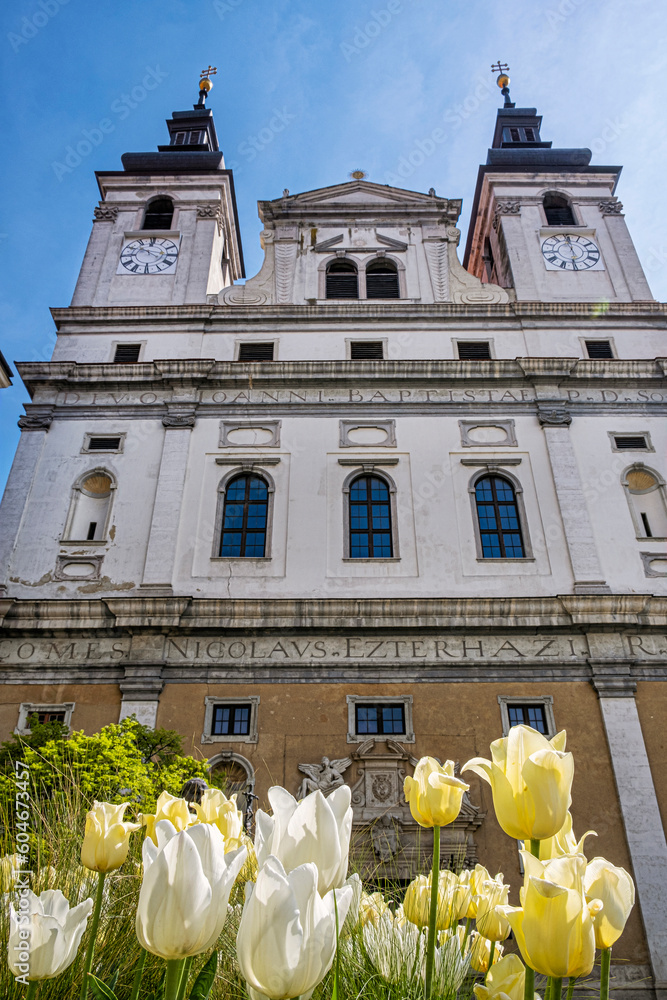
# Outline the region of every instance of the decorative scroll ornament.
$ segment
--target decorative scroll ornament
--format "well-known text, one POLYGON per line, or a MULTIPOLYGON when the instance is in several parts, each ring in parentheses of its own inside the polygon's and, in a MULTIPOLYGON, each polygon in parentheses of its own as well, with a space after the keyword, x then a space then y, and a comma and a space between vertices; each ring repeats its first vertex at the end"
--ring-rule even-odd
POLYGON ((598 206, 602 215, 604 216, 623 215, 623 204, 616 199, 610 199, 608 200, 603 200, 599 201, 598 206))
POLYGON ((434 299, 437 303, 448 301, 449 295, 448 266, 448 244, 446 240, 430 240, 426 239, 424 245, 433 289, 434 299))
POLYGON ((326 796, 345 783, 343 772, 352 764, 352 757, 331 760, 327 757, 322 757, 320 764, 298 764, 299 770, 306 775, 299 787, 296 798, 301 799, 310 793, 319 790, 326 796))
POLYGON ((222 233, 222 209, 220 205, 201 205, 197 207, 197 219, 212 219, 216 221, 219 233, 222 233))
POLYGON ((565 408, 557 407, 552 408, 538 409, 537 416, 541 425, 569 425, 572 421, 572 416, 565 408))
POLYGON ((505 201, 499 201, 496 203, 493 221, 493 228, 497 231, 499 224, 500 217, 504 215, 520 215, 521 206, 520 202, 516 200, 507 200, 505 201))
POLYGON ((290 241, 288 242, 275 242, 275 267, 276 303, 289 303, 292 289, 296 260, 297 243, 290 241))
POLYGON ((110 206, 100 202, 100 205, 94 208, 94 222, 107 221, 114 222, 117 218, 119 211, 118 207, 114 206, 110 206))
POLYGON ((30 431, 37 430, 48 430, 53 420, 53 415, 49 412, 41 413, 29 413, 19 418, 18 425, 22 430, 30 431))

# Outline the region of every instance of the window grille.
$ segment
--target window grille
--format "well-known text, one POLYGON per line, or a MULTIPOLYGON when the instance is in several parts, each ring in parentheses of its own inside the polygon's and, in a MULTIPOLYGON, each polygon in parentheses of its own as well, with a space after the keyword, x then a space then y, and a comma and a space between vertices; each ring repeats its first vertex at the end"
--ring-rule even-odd
POLYGON ((458 354, 460 360, 486 360, 491 359, 490 345, 489 342, 479 341, 466 342, 458 341, 458 354))
POLYGON ((87 450, 90 451, 116 451, 120 448, 121 438, 119 437, 111 437, 91 436, 88 441, 87 450))
POLYGON ((172 223, 174 208, 173 201, 169 198, 158 198, 148 204, 142 228, 144 230, 170 230, 172 223))
POLYGON ((356 267, 352 262, 343 260, 335 260, 328 267, 326 275, 326 299, 359 299, 358 282, 358 275, 356 267))
POLYGON ((114 363, 134 363, 138 362, 141 350, 141 344, 117 344, 114 356, 114 363))
POLYGON ((386 734, 401 735, 405 734, 405 709, 403 703, 397 703, 363 704, 357 703, 355 707, 356 735, 379 735, 386 734))
POLYGON ((514 488, 508 480, 495 476, 487 476, 478 481, 475 488, 477 512, 482 548, 483 558, 524 558, 524 549, 518 509, 514 488))
POLYGON ((566 197, 556 194, 548 194, 544 195, 543 204, 548 226, 573 226, 577 225, 572 209, 566 197))
POLYGON ((385 481, 375 476, 363 475, 354 480, 349 487, 350 558, 389 558, 393 556, 390 496, 388 485, 385 481))
POLYGON ((544 705, 538 704, 508 704, 507 709, 510 728, 516 725, 527 725, 545 735, 549 734, 548 733, 546 714, 544 705))
POLYGON ((249 735, 251 704, 239 704, 235 705, 225 704, 213 706, 211 735, 249 735))
POLYGON ((358 342, 351 342, 350 347, 350 356, 351 360, 382 360, 384 356, 384 346, 382 341, 360 341, 358 342))
POLYGON ((613 359, 614 356, 610 341, 606 340, 586 340, 585 343, 589 359, 613 359))
POLYGON ((644 435, 630 436, 624 436, 616 435, 614 438, 615 446, 617 450, 648 450, 648 447, 646 439, 644 435))
POLYGON ((385 261, 378 261, 369 263, 366 269, 366 299, 395 299, 400 297, 399 286, 399 277, 396 269, 392 264, 385 261))
POLYGON ((266 482, 258 476, 242 475, 231 480, 226 489, 223 515, 223 522, 220 555, 224 557, 265 557, 268 506, 268 488, 266 482))
POLYGON ((249 342, 239 344, 238 361, 244 361, 248 362, 257 361, 272 361, 274 358, 274 342, 249 342))

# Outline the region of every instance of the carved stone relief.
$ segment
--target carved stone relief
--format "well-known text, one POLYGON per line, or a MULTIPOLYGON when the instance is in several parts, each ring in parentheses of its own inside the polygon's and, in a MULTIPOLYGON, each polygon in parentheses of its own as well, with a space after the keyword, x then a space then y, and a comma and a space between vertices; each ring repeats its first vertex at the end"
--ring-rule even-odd
POLYGON ((608 200, 603 200, 599 201, 598 206, 602 215, 604 216, 617 215, 623 215, 623 204, 616 199, 610 199, 608 200))
POLYGON ((287 303, 291 301, 291 297, 296 261, 297 244, 292 241, 275 243, 275 269, 276 303, 287 303))
POLYGON ((114 222, 117 218, 119 211, 118 207, 114 206, 110 206, 102 203, 94 209, 94 217, 93 222, 108 221, 114 222))

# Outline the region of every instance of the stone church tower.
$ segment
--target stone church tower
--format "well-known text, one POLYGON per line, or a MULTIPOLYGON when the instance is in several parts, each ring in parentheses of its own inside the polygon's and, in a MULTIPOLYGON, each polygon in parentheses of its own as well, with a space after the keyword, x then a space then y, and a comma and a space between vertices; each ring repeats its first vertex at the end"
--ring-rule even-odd
MULTIPOLYGON (((634 872, 640 903, 617 950, 625 977, 667 985, 665 721, 667 717, 667 463, 665 306, 653 300, 615 193, 621 167, 591 165, 587 149, 554 148, 541 138, 541 117, 506 100, 478 179, 463 265, 458 258, 460 200, 379 185, 363 179, 259 203, 265 264, 246 284, 233 185, 203 93, 197 105, 168 119, 169 143, 153 153, 125 153, 122 169, 97 173, 101 197, 72 304, 52 311, 59 335, 51 362, 16 365, 31 396, 0 513, 1 737, 26 730, 32 712, 90 731, 134 713, 144 723, 174 728, 247 798, 278 781, 296 793, 350 783, 366 874, 409 878, 424 851, 400 793, 403 776, 423 753, 463 762, 522 720, 551 735, 565 727, 577 764, 573 798, 574 829, 598 831, 595 851, 634 872)), ((447 845, 453 859, 482 860, 516 886, 521 882, 516 848, 497 828, 487 787, 475 782, 447 845)))

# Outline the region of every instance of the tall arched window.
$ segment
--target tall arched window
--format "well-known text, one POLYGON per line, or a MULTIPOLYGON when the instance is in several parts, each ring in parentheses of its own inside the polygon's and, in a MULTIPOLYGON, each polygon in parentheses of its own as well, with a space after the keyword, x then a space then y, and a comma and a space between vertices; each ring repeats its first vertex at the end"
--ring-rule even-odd
POLYGON ((366 299, 392 299, 400 297, 398 272, 394 264, 390 261, 380 258, 369 263, 366 269, 366 299))
POLYGON ((654 538, 667 538, 667 510, 665 506, 664 487, 657 475, 652 471, 641 465, 637 465, 628 470, 624 477, 624 484, 626 488, 637 537, 654 538))
POLYGON ((349 508, 350 558, 389 558, 393 556, 390 493, 387 483, 381 478, 371 475, 361 475, 350 484, 349 495, 349 508))
POLYGON ((565 196, 554 193, 546 193, 543 199, 543 206, 548 226, 573 226, 577 224, 570 204, 568 200, 565 196))
POLYGON ((221 557, 265 557, 266 544, 268 509, 268 487, 265 480, 256 475, 244 474, 236 477, 228 483, 225 494, 220 553, 221 557))
POLYGON ((495 476, 486 476, 476 481, 475 490, 477 513, 483 558, 524 558, 525 554, 516 495, 512 483, 503 477, 495 476))
POLYGON ((326 299, 359 299, 357 268, 353 262, 346 260, 334 260, 329 264, 326 274, 326 299))
POLYGON ((165 197, 155 199, 148 204, 145 215, 142 227, 143 230, 167 230, 171 229, 174 210, 174 205, 170 198, 165 197))
POLYGON ((106 537, 111 505, 113 482, 109 474, 104 469, 96 469, 82 476, 75 486, 65 534, 65 541, 103 541, 106 537))

